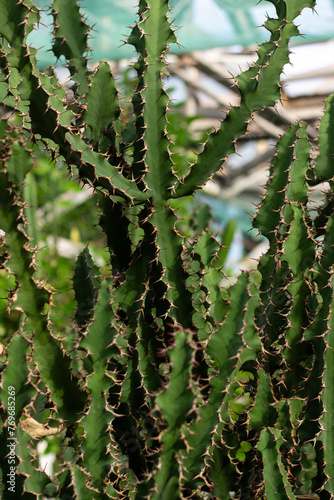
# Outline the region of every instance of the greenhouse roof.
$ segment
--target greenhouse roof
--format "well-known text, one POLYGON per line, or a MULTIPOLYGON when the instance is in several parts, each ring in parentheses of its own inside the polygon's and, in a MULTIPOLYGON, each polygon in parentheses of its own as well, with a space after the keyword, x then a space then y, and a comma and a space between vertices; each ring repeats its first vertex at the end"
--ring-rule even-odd
MULTIPOLYGON (((261 42, 268 38, 268 33, 265 28, 261 27, 267 15, 272 16, 275 12, 274 6, 270 2, 253 0, 171 0, 171 12, 170 16, 177 31, 179 45, 173 44, 170 51, 177 53, 188 52, 216 47, 247 46, 261 42)), ((91 60, 95 61, 104 59, 115 60, 130 58, 134 55, 134 47, 123 43, 126 38, 130 33, 130 28, 136 21, 137 4, 136 0, 80 0, 82 11, 87 20, 87 24, 94 27, 91 33, 90 44, 92 48, 91 60)), ((301 26, 303 38, 299 38, 298 42, 309 42, 327 40, 334 37, 334 0, 317 0, 316 13, 306 8, 296 22, 301 26)), ((52 0, 35 0, 36 6, 43 8, 41 22, 38 28, 29 37, 29 42, 34 46, 40 48, 38 57, 41 64, 55 64, 55 59, 50 51, 52 35, 50 26, 52 21, 49 9, 52 0)))

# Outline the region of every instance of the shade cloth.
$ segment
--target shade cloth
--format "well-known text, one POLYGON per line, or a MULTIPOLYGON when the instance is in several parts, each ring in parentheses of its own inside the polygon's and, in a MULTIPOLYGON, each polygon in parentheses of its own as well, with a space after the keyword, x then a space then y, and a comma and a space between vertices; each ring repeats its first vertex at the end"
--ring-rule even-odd
MULTIPOLYGON (((272 17, 275 13, 274 5, 266 1, 250 0, 170 0, 171 12, 170 17, 174 22, 174 26, 179 28, 177 32, 177 37, 181 47, 174 44, 170 47, 171 51, 177 53, 216 47, 238 46, 247 46, 261 42, 269 38, 269 33, 261 26, 266 18, 266 14, 272 17)), ((137 4, 136 0, 80 0, 80 5, 89 25, 94 27, 91 35, 90 44, 92 48, 90 60, 118 60, 124 58, 130 58, 135 55, 133 47, 123 43, 136 20, 137 4)), ((298 42, 305 42, 327 40, 334 37, 334 0, 318 0, 316 9, 316 13, 306 8, 297 20, 304 38, 299 38, 298 42)), ((52 0, 35 0, 35 4, 43 9, 41 23, 38 28, 29 37, 29 44, 40 48, 38 58, 41 64, 55 64, 56 60, 50 51, 52 36, 52 17, 49 10, 52 0)))

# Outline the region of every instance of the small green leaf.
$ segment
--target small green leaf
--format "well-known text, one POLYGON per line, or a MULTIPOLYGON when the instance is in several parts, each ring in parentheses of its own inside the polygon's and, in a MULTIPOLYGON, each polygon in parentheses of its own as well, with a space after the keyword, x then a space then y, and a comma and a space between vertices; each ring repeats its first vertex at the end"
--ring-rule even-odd
POLYGON ((27 151, 25 147, 17 140, 11 146, 11 155, 6 164, 8 175, 12 183, 20 190, 27 174, 33 167, 33 161, 31 153, 27 151))
POLYGON ((114 78, 111 72, 109 64, 106 62, 101 62, 98 68, 92 78, 91 85, 86 97, 87 103, 84 118, 92 133, 93 140, 97 142, 99 141, 107 127, 113 124, 120 114, 120 110, 117 91, 114 78))

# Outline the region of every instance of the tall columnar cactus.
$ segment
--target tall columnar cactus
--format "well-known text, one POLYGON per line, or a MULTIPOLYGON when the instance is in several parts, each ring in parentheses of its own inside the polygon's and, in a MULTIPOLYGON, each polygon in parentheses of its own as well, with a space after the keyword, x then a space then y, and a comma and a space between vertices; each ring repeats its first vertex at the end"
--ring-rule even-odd
POLYGON ((221 291, 225 250, 208 232, 205 209, 195 224, 198 236, 189 242, 176 230, 177 216, 173 208, 178 198, 195 193, 221 167, 222 161, 235 151, 235 141, 246 132, 254 112, 273 105, 280 97, 279 82, 281 71, 289 59, 289 39, 299 33, 293 22, 303 7, 314 8, 314 0, 273 0, 277 17, 265 21, 271 39, 259 47, 257 62, 237 78, 241 104, 231 108, 220 128, 210 136, 196 162, 181 174, 173 163, 166 126, 169 101, 162 82, 168 45, 176 40, 169 19, 168 0, 139 0, 138 20, 127 41, 138 51, 138 84, 132 99, 133 116, 124 124, 114 77, 107 62, 101 62, 94 73, 87 71, 88 29, 74 0, 54 0, 51 7, 54 21, 54 54, 66 57, 73 82, 74 104, 69 105, 53 71, 38 69, 36 51, 25 42, 40 14, 31 0, 1 0, 0 92, 2 97, 0 195, 1 267, 15 276, 15 288, 8 294, 8 307, 20 315, 19 329, 6 343, 1 370, 2 429, 1 460, 3 498, 57 498, 104 499, 252 498, 261 499, 331 498, 334 494, 333 425, 333 298, 331 273, 333 264, 333 97, 329 97, 319 130, 319 153, 315 161, 310 159, 311 144, 304 124, 293 124, 278 142, 266 192, 253 225, 269 240, 269 251, 260 259, 257 272, 243 273, 229 291, 221 291), (50 320, 53 288, 35 276, 35 251, 27 235, 26 208, 22 184, 42 146, 54 157, 65 159, 71 173, 93 186, 110 256, 110 276, 102 275, 86 248, 79 256, 72 280, 77 308, 71 330, 61 337, 50 320), (39 466, 35 450, 38 440, 49 434, 60 434, 63 450, 52 479, 39 466), (326 180, 331 188, 314 216, 309 207, 309 186, 326 180))

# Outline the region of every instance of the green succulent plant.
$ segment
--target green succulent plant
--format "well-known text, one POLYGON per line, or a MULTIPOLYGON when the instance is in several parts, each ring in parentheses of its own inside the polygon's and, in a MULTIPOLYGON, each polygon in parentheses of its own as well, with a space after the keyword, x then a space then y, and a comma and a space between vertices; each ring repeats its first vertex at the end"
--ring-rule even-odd
POLYGON ((38 69, 38 52, 25 41, 39 19, 39 11, 31 0, 0 0, 0 91, 3 105, 0 126, 1 157, 0 186, 1 268, 12 275, 7 308, 17 313, 17 327, 1 350, 1 451, 14 442, 8 453, 1 453, 1 498, 160 499, 198 498, 291 500, 298 498, 332 499, 334 490, 333 425, 333 290, 332 286, 333 246, 333 95, 328 99, 319 130, 318 157, 310 159, 311 143, 304 123, 292 124, 278 142, 265 195, 253 223, 269 241, 269 251, 260 259, 257 271, 241 273, 236 284, 224 291, 221 287, 227 250, 207 231, 208 213, 202 208, 194 224, 197 236, 188 240, 177 231, 176 201, 197 192, 235 149, 236 140, 246 132, 254 112, 275 104, 280 97, 279 77, 289 58, 289 39, 300 34, 293 21, 304 7, 314 8, 314 0, 273 0, 277 16, 264 22, 271 39, 259 46, 257 62, 236 78, 242 101, 229 111, 220 128, 209 137, 197 159, 182 175, 172 160, 167 125, 168 98, 162 83, 168 46, 175 41, 167 0, 140 0, 137 21, 127 41, 138 51, 137 71, 138 83, 132 99, 133 116, 124 123, 115 80, 107 63, 102 61, 92 74, 87 67, 89 29, 75 0, 54 0, 51 7, 54 21, 54 54, 65 57, 73 82, 73 99, 70 104, 52 69, 38 69), (72 281, 77 307, 70 326, 60 334, 50 320, 53 291, 44 279, 36 278, 35 249, 27 233, 24 181, 42 147, 53 157, 65 161, 71 174, 94 188, 100 225, 105 235, 110 256, 110 271, 101 273, 87 248, 79 256, 72 281), (36 443, 46 435, 59 435, 59 456, 52 479, 39 465, 36 443), (309 186, 326 181, 331 187, 313 216, 309 204, 309 186))

